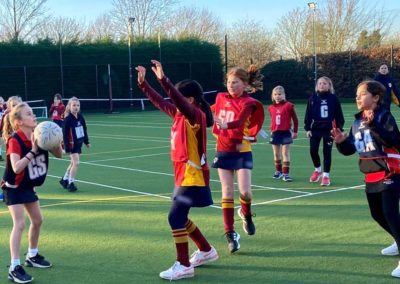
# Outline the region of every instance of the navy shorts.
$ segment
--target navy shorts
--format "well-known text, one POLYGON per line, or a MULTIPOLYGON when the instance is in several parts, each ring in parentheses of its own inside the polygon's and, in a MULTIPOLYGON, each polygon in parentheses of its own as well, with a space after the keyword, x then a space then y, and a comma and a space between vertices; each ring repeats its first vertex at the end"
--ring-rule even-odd
POLYGON ((53 122, 57 124, 60 128, 63 128, 63 120, 53 120, 53 122))
POLYGON ((84 143, 74 143, 74 144, 73 148, 69 151, 66 152, 70 154, 74 154, 76 153, 81 154, 82 151, 81 151, 83 144, 84 143))
POLYGON ((38 197, 36 193, 33 188, 25 189, 9 188, 7 188, 3 190, 4 196, 4 202, 5 202, 7 206, 18 204, 24 204, 38 201, 38 197))
POLYGON ((211 193, 209 186, 179 186, 174 189, 174 193, 172 199, 175 202, 179 203, 183 203, 189 207, 205 207, 213 204, 211 193))
POLYGON ((292 134, 290 130, 286 130, 288 131, 276 131, 271 134, 270 141, 269 143, 275 145, 282 145, 291 144, 293 143, 292 134))
POLYGON ((217 152, 212 164, 213 169, 214 168, 219 168, 227 170, 249 169, 253 169, 253 165, 252 152, 217 152))

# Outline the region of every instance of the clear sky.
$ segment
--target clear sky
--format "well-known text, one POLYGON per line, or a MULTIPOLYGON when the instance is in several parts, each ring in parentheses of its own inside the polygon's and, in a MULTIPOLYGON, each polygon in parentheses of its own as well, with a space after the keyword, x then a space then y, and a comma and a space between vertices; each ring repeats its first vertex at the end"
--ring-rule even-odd
MULTIPOLYGON (((296 7, 303 7, 307 8, 307 4, 310 0, 242 0, 181 0, 179 5, 188 6, 195 6, 200 8, 205 7, 214 13, 226 24, 233 23, 239 19, 250 18, 260 21, 268 28, 271 29, 275 26, 280 17, 296 7)), ((112 8, 112 0, 48 0, 47 5, 50 9, 53 15, 81 19, 88 21, 92 21, 98 16, 108 11, 112 8)), ((365 4, 369 6, 374 6, 383 7, 387 11, 395 11, 397 14, 395 25, 400 28, 400 0, 360 0, 365 4)), ((322 3, 322 1, 315 1, 313 2, 322 3)))

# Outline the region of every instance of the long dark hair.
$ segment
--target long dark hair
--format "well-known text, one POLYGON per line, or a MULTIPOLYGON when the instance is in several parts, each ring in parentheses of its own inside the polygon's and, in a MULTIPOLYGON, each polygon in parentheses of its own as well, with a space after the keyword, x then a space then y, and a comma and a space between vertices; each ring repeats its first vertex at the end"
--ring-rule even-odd
POLYGON ((358 84, 357 89, 361 86, 364 85, 368 86, 367 87, 367 91, 371 93, 373 97, 377 96, 380 98, 379 99, 377 103, 378 105, 382 105, 383 103, 386 90, 386 87, 382 84, 379 82, 375 80, 365 80, 358 84))
POLYGON ((177 83, 175 86, 180 93, 185 97, 190 98, 188 97, 193 97, 196 102, 199 106, 201 110, 205 113, 206 117, 206 121, 207 127, 209 127, 213 125, 213 117, 210 106, 206 100, 204 98, 203 89, 199 83, 197 81, 189 79, 185 79, 177 83))

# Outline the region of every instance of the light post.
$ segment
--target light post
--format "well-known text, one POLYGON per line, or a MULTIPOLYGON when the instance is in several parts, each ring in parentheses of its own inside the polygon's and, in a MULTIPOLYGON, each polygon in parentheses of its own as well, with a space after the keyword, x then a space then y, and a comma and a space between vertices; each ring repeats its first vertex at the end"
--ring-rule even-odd
POLYGON ((316 2, 309 2, 308 5, 309 9, 312 10, 313 14, 312 22, 313 28, 313 46, 314 64, 314 79, 316 85, 317 79, 317 63, 316 44, 316 36, 315 23, 315 19, 317 4, 316 2))
POLYGON ((130 101, 130 105, 133 106, 133 94, 132 69, 131 47, 132 28, 133 22, 134 24, 135 18, 133 17, 129 17, 128 20, 128 42, 129 60, 129 87, 130 87, 129 91, 130 101))

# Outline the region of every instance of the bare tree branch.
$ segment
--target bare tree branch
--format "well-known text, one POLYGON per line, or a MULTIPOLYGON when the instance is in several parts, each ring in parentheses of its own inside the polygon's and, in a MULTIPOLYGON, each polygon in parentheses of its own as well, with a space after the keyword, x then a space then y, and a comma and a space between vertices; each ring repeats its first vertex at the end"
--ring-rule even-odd
POLYGON ((205 41, 207 41, 215 43, 220 42, 223 37, 223 25, 219 19, 212 12, 205 8, 201 9, 194 7, 183 7, 178 10, 170 20, 163 27, 163 33, 169 37, 174 38, 195 37, 205 41))
POLYGON ((128 18, 132 17, 136 18, 132 27, 134 35, 140 38, 150 37, 160 30, 162 25, 170 19, 176 0, 112 0, 113 8, 110 14, 115 34, 120 37, 126 37, 128 33, 128 18))
POLYGON ((51 19, 46 25, 41 27, 37 33, 37 38, 47 38, 52 40, 55 42, 60 43, 77 42, 81 41, 83 37, 83 33, 85 29, 85 25, 79 22, 72 18, 68 18, 58 17, 60 18, 51 19))
POLYGON ((22 40, 29 40, 35 32, 46 20, 46 11, 45 4, 48 0, 0 0, 0 24, 2 32, 3 32, 2 37, 7 40, 13 40, 17 41, 22 40))
POLYGON ((239 66, 246 67, 253 63, 259 66, 262 66, 271 61, 277 58, 276 46, 271 33, 269 33, 261 23, 257 21, 249 19, 241 20, 233 24, 231 30, 236 32, 233 34, 228 34, 228 57, 230 66, 239 66))

